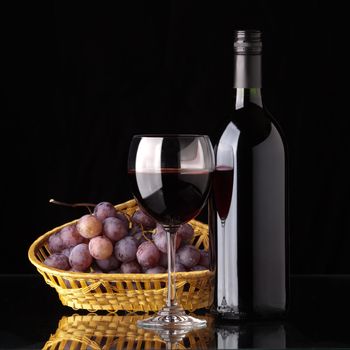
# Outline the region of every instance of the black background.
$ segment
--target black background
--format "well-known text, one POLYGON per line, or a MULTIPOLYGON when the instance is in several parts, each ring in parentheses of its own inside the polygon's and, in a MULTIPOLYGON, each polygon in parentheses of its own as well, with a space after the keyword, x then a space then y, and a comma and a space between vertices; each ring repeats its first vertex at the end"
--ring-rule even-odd
POLYGON ((48 204, 50 198, 70 202, 97 202, 107 200, 116 204, 131 198, 126 177, 126 157, 131 136, 136 133, 180 132, 205 133, 213 137, 232 106, 231 92, 232 80, 232 34, 234 29, 254 28, 263 29, 264 46, 263 67, 264 103, 282 126, 287 138, 290 168, 291 271, 295 274, 337 274, 350 273, 349 178, 349 140, 347 129, 347 99, 342 97, 340 84, 345 78, 345 41, 339 41, 341 16, 346 11, 335 3, 314 1, 306 2, 230 1, 205 2, 185 1, 141 2, 46 2, 9 3, 4 7, 3 76, 3 91, 6 101, 5 114, 1 119, 2 211, 0 273, 34 273, 35 269, 28 261, 27 252, 30 245, 37 237, 52 228, 82 215, 87 210, 60 207, 48 204))

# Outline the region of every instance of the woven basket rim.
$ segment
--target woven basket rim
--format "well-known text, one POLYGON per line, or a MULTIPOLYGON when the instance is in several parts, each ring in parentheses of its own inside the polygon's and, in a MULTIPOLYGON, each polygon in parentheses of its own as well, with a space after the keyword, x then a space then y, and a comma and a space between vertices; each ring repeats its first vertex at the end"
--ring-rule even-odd
MULTIPOLYGON (((46 241, 49 236, 65 227, 75 223, 80 219, 76 219, 54 228, 40 236, 30 245, 28 252, 28 257, 31 263, 37 268, 39 272, 44 272, 52 275, 75 279, 94 280, 98 279, 118 281, 125 281, 126 279, 132 281, 142 281, 149 280, 153 281, 158 280, 164 280, 168 273, 149 274, 141 273, 130 274, 122 273, 104 273, 82 272, 78 272, 62 270, 47 266, 36 257, 36 253, 42 243, 46 241)), ((194 279, 201 278, 212 275, 213 271, 207 270, 180 272, 176 272, 176 276, 179 278, 183 277, 187 279, 190 277, 194 279)), ((120 210, 137 205, 135 198, 114 206, 119 210, 120 210)), ((194 224, 202 229, 208 229, 208 225, 194 219, 188 222, 194 224)))

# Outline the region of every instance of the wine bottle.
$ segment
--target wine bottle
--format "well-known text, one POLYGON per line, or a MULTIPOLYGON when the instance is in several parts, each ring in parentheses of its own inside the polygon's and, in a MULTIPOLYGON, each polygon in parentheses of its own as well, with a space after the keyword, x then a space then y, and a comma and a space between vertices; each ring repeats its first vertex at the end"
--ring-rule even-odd
POLYGON ((262 40, 260 30, 239 30, 234 33, 234 60, 233 108, 228 122, 214 144, 219 159, 221 150, 232 146, 233 165, 232 180, 218 185, 221 176, 220 169, 215 170, 211 197, 209 204, 209 223, 210 235, 213 239, 212 254, 216 255, 217 267, 215 295, 213 309, 221 318, 236 319, 279 318, 286 315, 288 303, 289 270, 288 257, 287 173, 286 142, 280 127, 271 115, 266 111, 262 99, 261 87, 262 81, 261 72, 262 40), (229 208, 223 230, 221 208, 229 208), (217 191, 231 193, 231 196, 224 196, 217 191), (217 201, 229 201, 224 204, 217 201))

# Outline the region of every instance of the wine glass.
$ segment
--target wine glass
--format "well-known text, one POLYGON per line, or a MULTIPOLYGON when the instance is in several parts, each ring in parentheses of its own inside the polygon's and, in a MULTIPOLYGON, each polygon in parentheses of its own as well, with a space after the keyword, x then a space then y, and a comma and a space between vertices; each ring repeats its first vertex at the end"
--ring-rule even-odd
POLYGON ((226 298, 226 286, 225 282, 226 278, 226 260, 225 228, 226 220, 230 209, 232 197, 232 191, 234 178, 234 160, 233 149, 231 145, 222 143, 219 143, 215 148, 214 152, 215 156, 215 169, 213 179, 213 189, 215 205, 217 213, 221 222, 221 228, 222 234, 220 238, 221 244, 219 250, 221 253, 219 257, 221 263, 223 276, 222 281, 222 289, 217 292, 222 295, 221 303, 217 305, 217 310, 220 314, 234 311, 228 304, 226 298))
POLYGON ((168 277, 166 305, 154 316, 137 323, 143 328, 164 329, 189 329, 206 326, 206 321, 187 315, 181 306, 177 304, 175 278, 175 240, 176 232, 180 226, 197 216, 205 204, 210 190, 212 175, 214 168, 214 153, 209 137, 205 135, 156 134, 156 135, 134 135, 129 148, 128 165, 128 174, 133 194, 138 203, 139 207, 164 227, 167 235, 168 277))

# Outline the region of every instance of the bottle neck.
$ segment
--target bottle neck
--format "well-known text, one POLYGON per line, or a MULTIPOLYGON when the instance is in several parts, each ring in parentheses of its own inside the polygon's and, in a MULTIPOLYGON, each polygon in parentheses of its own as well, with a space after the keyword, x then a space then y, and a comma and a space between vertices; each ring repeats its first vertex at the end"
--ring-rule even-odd
POLYGON ((261 55, 257 54, 255 55, 239 54, 235 54, 234 57, 234 83, 233 88, 243 88, 248 89, 252 88, 259 89, 261 88, 261 55))
POLYGON ((234 84, 233 86, 235 90, 235 108, 236 110, 244 107, 247 103, 253 103, 261 107, 262 107, 261 89, 261 55, 236 54, 234 57, 234 84))
POLYGON ((234 109, 237 110, 242 108, 246 106, 247 104, 252 103, 259 106, 259 107, 263 108, 262 98, 261 93, 261 89, 259 88, 235 88, 234 100, 234 109))

